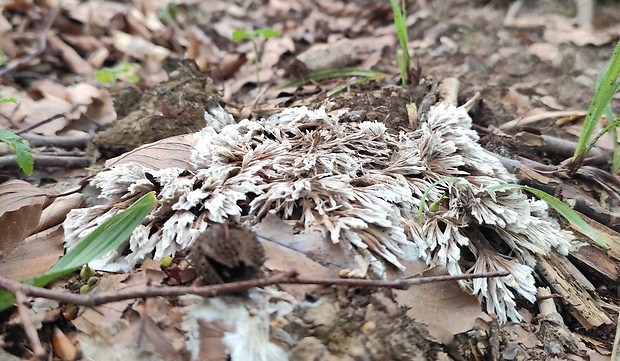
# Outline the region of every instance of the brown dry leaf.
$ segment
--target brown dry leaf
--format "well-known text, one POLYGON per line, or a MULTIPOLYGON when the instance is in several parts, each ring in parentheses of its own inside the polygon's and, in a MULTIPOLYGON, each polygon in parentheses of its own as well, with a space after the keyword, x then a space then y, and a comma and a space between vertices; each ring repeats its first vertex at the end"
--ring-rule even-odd
POLYGON ((557 20, 553 22, 553 26, 547 26, 544 31, 543 38, 550 43, 560 44, 572 42, 574 44, 578 46, 601 46, 609 44, 615 41, 620 33, 620 26, 615 26, 600 30, 591 27, 577 28, 574 27, 571 19, 560 17, 553 17, 557 20))
POLYGON ((0 184, 0 229, 2 229, 0 236, 0 253, 7 253, 28 236, 33 233, 39 223, 40 216, 44 205, 53 194, 53 192, 38 188, 24 181, 18 180, 11 180, 4 183, 0 184))
POLYGON ((535 55, 544 61, 552 61, 559 53, 559 47, 555 44, 548 43, 544 42, 537 42, 539 43, 534 43, 530 45, 528 49, 530 53, 535 55))
MULTIPOLYGON (((59 114, 63 114, 72 110, 71 104, 65 100, 54 96, 43 98, 36 101, 26 96, 17 98, 19 105, 12 118, 17 121, 24 120, 20 123, 20 127, 24 128, 32 126, 59 114)), ((56 133, 66 127, 69 122, 65 116, 41 125, 36 128, 36 133, 51 136, 56 135, 56 133)))
MULTIPOLYGON (((128 322, 122 318, 124 312, 134 300, 125 300, 120 302, 109 303, 92 308, 88 307, 83 308, 77 318, 72 321, 74 326, 80 331, 92 337, 101 336, 105 338, 111 337, 128 325, 128 322)), ((124 274, 106 274, 100 278, 99 282, 90 291, 94 293, 115 292, 125 287, 122 282, 127 279, 128 275, 124 274)))
POLYGON ((159 355, 168 360, 173 360, 178 358, 179 350, 175 349, 162 330, 151 317, 142 315, 141 317, 133 322, 127 327, 115 335, 111 340, 114 345, 127 346, 131 348, 135 348, 159 355))
POLYGON ((524 95, 520 94, 517 90, 511 87, 506 94, 503 99, 504 102, 515 107, 516 109, 515 111, 518 116, 524 116, 532 107, 529 96, 524 95))
POLYGON ((157 74, 163 71, 162 68, 163 61, 171 54, 170 50, 152 43, 138 36, 131 35, 120 31, 113 31, 113 44, 116 49, 126 54, 142 61, 142 69, 148 74, 157 74))
POLYGON ((302 62, 312 71, 335 69, 346 67, 353 65, 356 61, 361 60, 369 53, 380 52, 384 47, 392 45, 394 40, 393 36, 388 35, 379 37, 369 37, 354 39, 342 39, 334 43, 320 44, 315 44, 305 51, 297 56, 297 59, 302 62))
MULTIPOLYGON (((469 294, 462 290, 456 281, 442 282, 413 285, 407 290, 395 290, 396 300, 399 305, 409 307, 407 315, 417 321, 425 324, 430 335, 445 345, 449 345, 455 335, 471 330, 477 319, 490 320, 489 316, 481 311, 480 304, 476 297, 469 294)), ((428 267, 421 261, 414 261, 414 264, 407 264, 407 275, 411 276, 414 271, 428 267)), ((446 270, 438 267, 423 273, 423 276, 449 275, 446 270)))
POLYGON ((199 359, 207 361, 214 361, 227 360, 228 358, 227 349, 222 340, 224 333, 234 331, 233 327, 227 325, 222 321, 206 322, 198 319, 200 339, 200 344, 199 359))
POLYGON ((69 17, 82 23, 92 25, 104 29, 109 28, 111 19, 120 14, 122 15, 126 14, 128 5, 123 3, 108 1, 96 1, 82 2, 73 6, 67 3, 63 4, 68 12, 69 17))
POLYGON ((48 34, 47 38, 51 48, 52 48, 60 52, 63 60, 71 72, 79 74, 89 74, 93 72, 93 69, 89 62, 84 59, 70 46, 57 36, 53 34, 48 34))
POLYGON ((15 58, 17 52, 17 48, 13 39, 13 36, 11 36, 12 26, 8 20, 2 14, 0 17, 0 47, 9 58, 15 58))
POLYGON ((194 168, 190 161, 191 153, 195 144, 195 139, 191 133, 186 135, 181 135, 168 138, 148 144, 143 145, 118 157, 107 160, 104 166, 109 167, 128 162, 135 162, 143 165, 148 168, 155 170, 171 167, 176 167, 189 170, 194 168))
POLYGON ((37 228, 34 232, 39 232, 54 226, 58 225, 63 222, 68 212, 73 209, 80 207, 83 201, 82 194, 75 193, 66 196, 57 198, 48 206, 42 212, 37 228))
POLYGON ((18 244, 4 257, 0 263, 0 275, 16 280, 26 279, 45 273, 64 253, 64 229, 59 225, 34 234, 18 244))
MULTIPOLYGON (((355 267, 352 255, 347 253, 338 245, 334 244, 317 232, 306 234, 295 234, 293 226, 289 223, 274 215, 269 215, 252 228, 265 250, 266 261, 265 266, 272 271, 281 272, 295 270, 303 277, 332 277, 337 276, 340 269, 355 267)), ((297 286, 285 285, 285 289, 299 299, 303 299, 307 286, 297 286)))

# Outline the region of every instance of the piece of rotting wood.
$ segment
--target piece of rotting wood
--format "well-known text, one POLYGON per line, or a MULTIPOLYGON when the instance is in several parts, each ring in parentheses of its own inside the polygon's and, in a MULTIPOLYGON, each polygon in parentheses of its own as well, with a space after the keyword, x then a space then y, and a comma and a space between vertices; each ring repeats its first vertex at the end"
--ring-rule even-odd
POLYGON ((613 323, 608 315, 592 297, 580 282, 578 282, 573 274, 574 270, 569 270, 564 262, 566 257, 553 253, 546 257, 537 257, 538 263, 536 268, 549 284, 553 291, 561 295, 563 303, 571 314, 582 326, 588 330, 613 323))

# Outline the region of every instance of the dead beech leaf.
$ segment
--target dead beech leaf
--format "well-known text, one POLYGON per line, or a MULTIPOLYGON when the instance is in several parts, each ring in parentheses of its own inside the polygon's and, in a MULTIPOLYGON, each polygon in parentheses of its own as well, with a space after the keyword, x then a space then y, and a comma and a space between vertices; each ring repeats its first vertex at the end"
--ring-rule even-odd
POLYGON ((37 228, 35 232, 41 231, 57 225, 63 222, 68 212, 73 209, 80 207, 83 201, 82 194, 75 193, 66 196, 57 198, 48 206, 42 212, 37 228))
MULTIPOLYGON (((395 290, 396 300, 399 305, 408 307, 407 315, 417 321, 425 324, 430 335, 445 345, 449 345, 455 335, 471 330, 478 318, 490 320, 489 316, 482 312, 479 302, 476 297, 467 293, 461 289, 456 281, 441 282, 413 285, 407 290, 395 290)), ((437 267, 422 274, 424 276, 448 275, 447 270, 437 267)), ((408 273, 419 267, 406 264, 408 273)))
POLYGON ((166 360, 172 360, 177 359, 179 350, 176 350, 172 345, 161 328, 155 323, 151 317, 143 315, 140 318, 132 322, 129 326, 118 333, 112 338, 112 342, 116 345, 133 347, 162 356, 166 360))
POLYGON ((27 238, 9 250, 0 263, 0 275, 16 280, 27 279, 45 273, 64 253, 64 230, 60 224, 56 226, 37 233, 27 238))
POLYGON ((4 183, 0 184, 0 228, 2 231, 0 234, 0 253, 6 253, 31 234, 37 228, 43 207, 53 193, 49 191, 38 188, 24 181, 18 180, 12 180, 4 183))
MULTIPOLYGON (((63 99, 58 97, 46 97, 36 101, 26 96, 17 99, 20 105, 13 116, 14 119, 24 119, 19 125, 23 128, 31 126, 40 123, 45 120, 59 114, 63 114, 70 111, 72 107, 70 103, 63 99)), ((43 135, 53 136, 59 131, 63 129, 68 123, 68 119, 63 116, 48 123, 41 125, 36 128, 36 132, 43 135)))
MULTIPOLYGON (((83 308, 78 317, 72 321, 75 327, 80 331, 91 337, 102 336, 107 339, 119 332, 120 330, 128 325, 128 321, 122 319, 123 314, 129 305, 135 301, 131 300, 125 300, 123 301, 109 303, 92 308, 91 307, 83 308)), ((124 287, 123 281, 128 278, 128 274, 107 274, 102 277, 95 287, 90 290, 94 293, 116 292, 124 287)))
POLYGON ((191 152, 195 144, 195 140, 192 134, 185 134, 164 139, 148 144, 143 145, 118 157, 107 160, 104 166, 109 167, 128 162, 136 162, 148 168, 155 170, 172 167, 176 167, 189 170, 194 168, 190 161, 191 152))
POLYGON ((137 59, 142 60, 142 68, 149 74, 154 74, 161 71, 163 62, 171 54, 170 50, 152 43, 140 37, 131 35, 120 31, 113 31, 113 43, 115 48, 120 51, 137 59))
POLYGON ((48 34, 47 37, 50 47, 60 51, 62 57, 65 63, 71 72, 79 74, 89 74, 93 72, 92 66, 84 59, 70 46, 57 36, 53 34, 48 34))
POLYGON ((513 106, 516 108, 515 112, 520 116, 524 116, 532 107, 529 97, 525 95, 521 94, 515 89, 511 87, 503 98, 503 102, 513 106))
MULTIPOLYGON (((281 272, 295 270, 303 277, 336 277, 340 269, 349 268, 354 268, 353 255, 347 253, 338 245, 325 238, 318 232, 306 234, 296 234, 291 224, 274 215, 269 215, 252 228, 265 250, 265 266, 272 271, 281 272)), ((299 299, 303 299, 307 286, 283 285, 284 289, 299 299)))

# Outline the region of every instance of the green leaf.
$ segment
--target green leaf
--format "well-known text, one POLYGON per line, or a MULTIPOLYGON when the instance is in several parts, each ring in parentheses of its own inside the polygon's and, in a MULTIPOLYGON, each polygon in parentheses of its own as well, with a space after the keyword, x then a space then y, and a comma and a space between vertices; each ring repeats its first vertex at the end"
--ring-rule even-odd
POLYGON ((572 209, 560 200, 545 192, 535 188, 523 185, 515 184, 503 184, 501 185, 493 186, 488 188, 487 191, 495 202, 495 197, 494 192, 501 189, 518 188, 529 192, 545 201, 564 217, 565 217, 574 228, 606 249, 610 249, 597 231, 589 225, 572 209))
POLYGON ((13 103, 17 103, 17 100, 16 99, 11 97, 12 98, 4 98, 0 99, 0 103, 9 103, 7 102, 13 103))
POLYGON ((237 29, 233 31, 232 36, 232 40, 235 41, 240 41, 248 39, 252 37, 251 34, 242 29, 237 29))
POLYGON ((124 79, 124 81, 131 84, 135 84, 140 81, 140 77, 136 75, 129 75, 131 76, 126 76, 124 79))
POLYGON ((28 175, 32 175, 34 164, 34 160, 32 154, 32 150, 24 141, 21 137, 9 130, 5 129, 0 129, 0 140, 5 142, 15 149, 17 161, 18 165, 23 172, 28 175))
POLYGON ((272 28, 264 28, 262 29, 258 29, 254 31, 255 35, 261 35, 266 38, 272 38, 279 37, 281 33, 277 30, 272 28))
POLYGON ((93 74, 96 80, 104 84, 111 84, 115 83, 116 79, 116 74, 109 68, 101 68, 103 69, 95 70, 93 74))
MULTIPOLYGON (((70 273, 80 268, 84 265, 118 248, 131 234, 134 230, 152 210, 158 202, 153 191, 146 194, 125 210, 115 215, 109 219, 87 236, 74 248, 64 256, 44 274, 21 282, 39 287, 47 285, 50 282, 62 276, 70 273)), ((12 307, 14 300, 10 293, 4 291, 0 293, 0 311, 12 307)))

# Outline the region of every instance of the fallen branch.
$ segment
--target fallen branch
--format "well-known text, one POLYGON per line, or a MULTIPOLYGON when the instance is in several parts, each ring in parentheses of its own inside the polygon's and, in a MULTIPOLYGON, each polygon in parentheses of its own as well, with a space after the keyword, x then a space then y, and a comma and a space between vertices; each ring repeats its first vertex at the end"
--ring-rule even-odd
MULTIPOLYGON (((65 168, 65 169, 84 168, 90 166, 90 162, 86 157, 66 156, 51 156, 47 155, 33 154, 34 162, 34 168, 37 169, 52 167, 65 168)), ((16 155, 7 155, 5 156, 0 156, 0 169, 19 169, 16 155)))
POLYGON ((208 298, 243 291, 255 287, 262 287, 279 284, 307 284, 333 286, 366 287, 385 287, 401 289, 407 289, 410 285, 448 281, 507 276, 509 272, 496 272, 476 274, 449 275, 441 276, 409 278, 410 279, 388 280, 350 279, 336 278, 315 278, 297 277, 297 272, 293 270, 266 278, 226 283, 217 285, 177 287, 147 287, 140 290, 123 291, 95 294, 77 294, 41 288, 28 285, 0 276, 0 289, 4 289, 12 293, 21 292, 25 295, 33 297, 40 297, 73 304, 92 307, 108 303, 131 299, 154 297, 173 297, 187 295, 196 295, 208 298))

